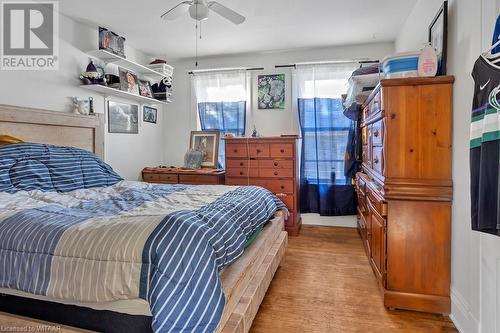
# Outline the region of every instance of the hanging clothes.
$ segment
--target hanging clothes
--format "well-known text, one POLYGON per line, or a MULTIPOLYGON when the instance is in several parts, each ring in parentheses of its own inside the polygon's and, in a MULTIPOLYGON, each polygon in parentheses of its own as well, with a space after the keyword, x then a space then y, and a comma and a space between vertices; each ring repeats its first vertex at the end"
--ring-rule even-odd
POLYGON ((500 158, 500 102, 499 98, 500 88, 500 67, 496 66, 482 56, 476 61, 472 74, 475 84, 471 121, 470 156, 471 182, 471 207, 472 229, 478 231, 500 235, 500 186, 499 182, 500 158))

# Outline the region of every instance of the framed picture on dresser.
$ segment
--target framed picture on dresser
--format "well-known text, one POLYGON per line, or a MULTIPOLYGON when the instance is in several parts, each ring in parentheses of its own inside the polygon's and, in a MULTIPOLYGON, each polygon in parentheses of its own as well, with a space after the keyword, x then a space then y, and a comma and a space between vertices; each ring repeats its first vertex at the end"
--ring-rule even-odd
POLYGON ((448 31, 447 27, 448 23, 448 2, 444 1, 442 6, 440 8, 430 25, 428 33, 429 35, 428 41, 431 46, 436 50, 438 61, 438 68, 437 75, 446 75, 447 71, 447 35, 448 31))
POLYGON ((192 131, 190 141, 190 149, 201 151, 203 154, 203 159, 201 165, 202 167, 218 169, 219 144, 220 140, 220 132, 215 130, 213 131, 192 131))

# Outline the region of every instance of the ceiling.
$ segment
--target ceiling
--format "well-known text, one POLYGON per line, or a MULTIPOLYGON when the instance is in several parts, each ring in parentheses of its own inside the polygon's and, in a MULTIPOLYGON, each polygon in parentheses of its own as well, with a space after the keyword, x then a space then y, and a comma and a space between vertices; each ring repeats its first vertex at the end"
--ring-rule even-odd
MULTIPOLYGON (((292 49, 297 48, 310 48, 364 43, 393 41, 399 29, 415 4, 416 0, 224 0, 217 0, 222 4, 227 6, 246 16, 247 20, 242 25, 235 25, 213 13, 202 25, 203 38, 199 43, 199 55, 204 56, 292 49)), ((187 13, 175 21, 164 21, 159 17, 182 0, 150 0, 146 1, 102 0, 66 0, 59 2, 61 12, 80 21, 104 26, 127 38, 127 43, 148 54, 163 56, 169 59, 192 58, 195 54, 195 21, 191 19, 187 13)))

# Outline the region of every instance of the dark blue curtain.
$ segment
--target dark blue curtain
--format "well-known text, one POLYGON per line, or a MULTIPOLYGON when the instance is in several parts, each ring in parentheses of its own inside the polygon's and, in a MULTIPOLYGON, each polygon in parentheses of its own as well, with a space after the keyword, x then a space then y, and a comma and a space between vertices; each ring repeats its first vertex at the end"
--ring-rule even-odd
POLYGON ((349 134, 354 125, 352 121, 343 115, 343 107, 340 99, 325 98, 303 99, 298 98, 298 107, 302 138, 301 168, 300 172, 301 180, 301 213, 318 213, 323 216, 356 215, 356 203, 354 187, 350 184, 352 180, 344 175, 344 163, 349 134))
MULTIPOLYGON (((245 136, 246 112, 246 101, 240 101, 238 102, 204 102, 198 103, 198 111, 202 130, 219 130, 221 133, 221 138, 227 133, 231 133, 237 136, 245 136)), ((225 158, 225 146, 221 139, 221 144, 219 146, 219 167, 223 169, 225 158)))

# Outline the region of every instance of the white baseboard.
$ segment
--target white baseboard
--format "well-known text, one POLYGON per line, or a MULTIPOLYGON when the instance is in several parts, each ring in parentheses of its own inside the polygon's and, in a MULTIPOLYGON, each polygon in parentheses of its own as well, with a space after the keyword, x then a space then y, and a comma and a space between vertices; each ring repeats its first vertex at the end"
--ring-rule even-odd
POLYGON ((301 214, 302 220, 302 224, 307 225, 331 226, 334 227, 344 227, 357 228, 356 215, 350 216, 331 216, 333 217, 325 216, 321 216, 318 214, 301 214))
POLYGON ((452 287, 451 290, 451 313, 450 318, 453 322, 457 329, 462 333, 479 333, 479 320, 476 318, 474 316, 470 310, 470 306, 461 294, 457 290, 452 287))

